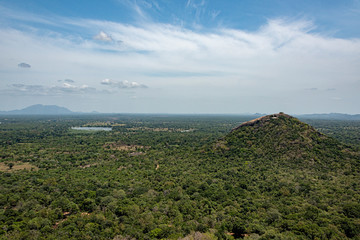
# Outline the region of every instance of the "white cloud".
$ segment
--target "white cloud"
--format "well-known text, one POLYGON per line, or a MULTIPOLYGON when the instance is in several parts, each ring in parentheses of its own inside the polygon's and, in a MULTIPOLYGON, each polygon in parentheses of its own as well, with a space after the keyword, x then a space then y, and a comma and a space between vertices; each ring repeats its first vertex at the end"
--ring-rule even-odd
POLYGON ((114 81, 109 79, 105 79, 101 81, 101 84, 111 86, 118 88, 124 89, 125 88, 149 88, 146 85, 138 83, 139 82, 130 82, 126 80, 124 81, 114 81))
POLYGON ((107 42, 110 42, 114 40, 106 33, 102 31, 100 31, 99 34, 95 35, 94 38, 96 40, 107 42))

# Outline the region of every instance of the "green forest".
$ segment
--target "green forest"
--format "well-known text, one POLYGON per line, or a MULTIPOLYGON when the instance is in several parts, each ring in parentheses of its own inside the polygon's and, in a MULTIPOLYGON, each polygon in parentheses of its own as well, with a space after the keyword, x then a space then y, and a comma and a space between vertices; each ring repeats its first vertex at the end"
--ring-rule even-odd
POLYGON ((34 116, 0 116, 0 239, 109 239, 120 240, 143 239, 353 239, 360 239, 360 121, 320 120, 297 119, 281 113, 253 120, 254 116, 210 115, 114 115, 34 116), (93 127, 108 127, 111 131, 92 130, 93 127), (90 129, 78 130, 72 127, 90 127, 90 129))

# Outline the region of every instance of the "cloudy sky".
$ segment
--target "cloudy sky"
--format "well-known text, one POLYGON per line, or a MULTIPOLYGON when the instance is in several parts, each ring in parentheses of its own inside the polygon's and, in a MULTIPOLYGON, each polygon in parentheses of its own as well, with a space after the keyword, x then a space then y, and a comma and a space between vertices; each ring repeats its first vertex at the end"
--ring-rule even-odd
POLYGON ((33 104, 57 105, 66 107, 73 111, 89 111, 129 113, 270 113, 282 111, 292 114, 337 112, 355 114, 360 113, 360 0, 226 0, 107 0, 101 1, 77 0, 0 0, 0 110, 20 109, 33 104))

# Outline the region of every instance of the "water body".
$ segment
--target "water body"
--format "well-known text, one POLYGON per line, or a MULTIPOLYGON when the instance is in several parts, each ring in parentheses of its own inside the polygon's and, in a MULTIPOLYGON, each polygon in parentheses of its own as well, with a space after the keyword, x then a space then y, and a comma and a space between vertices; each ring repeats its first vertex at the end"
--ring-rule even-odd
POLYGON ((112 131, 112 128, 110 127, 71 127, 71 129, 76 130, 91 131, 112 131))

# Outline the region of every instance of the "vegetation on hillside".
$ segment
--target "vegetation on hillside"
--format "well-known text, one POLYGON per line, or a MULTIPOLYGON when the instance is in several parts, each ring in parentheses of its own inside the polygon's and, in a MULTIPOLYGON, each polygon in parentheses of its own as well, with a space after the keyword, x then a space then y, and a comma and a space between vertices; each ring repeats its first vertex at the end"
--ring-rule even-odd
MULTIPOLYGON (((0 239, 235 239, 360 239, 360 174, 358 142, 354 141, 350 147, 320 133, 310 126, 286 115, 281 114, 263 118, 258 122, 234 128, 250 118, 234 116, 170 116, 122 115, 106 116, 2 118, 0 126, 0 239), (113 132, 70 130, 74 126, 113 126, 113 132)), ((335 131, 335 135, 344 133, 335 131)))

